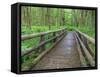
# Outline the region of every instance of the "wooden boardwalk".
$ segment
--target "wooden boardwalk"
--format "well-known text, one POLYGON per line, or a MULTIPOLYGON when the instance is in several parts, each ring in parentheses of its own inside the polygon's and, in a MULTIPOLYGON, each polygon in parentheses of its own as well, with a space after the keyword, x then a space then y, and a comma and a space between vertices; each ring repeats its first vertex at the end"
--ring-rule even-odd
POLYGON ((51 50, 53 51, 51 51, 47 54, 34 66, 32 70, 36 70, 47 69, 52 69, 67 68, 80 67, 81 65, 79 55, 77 48, 76 41, 75 40, 74 33, 72 32, 68 32, 66 36, 51 50))

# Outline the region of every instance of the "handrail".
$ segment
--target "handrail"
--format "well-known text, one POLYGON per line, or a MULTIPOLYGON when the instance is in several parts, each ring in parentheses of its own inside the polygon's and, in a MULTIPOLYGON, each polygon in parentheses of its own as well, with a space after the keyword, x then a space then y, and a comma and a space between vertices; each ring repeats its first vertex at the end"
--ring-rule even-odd
MULTIPOLYGON (((82 32, 77 29, 73 29, 76 31, 75 33, 80 45, 80 47, 83 49, 81 49, 83 54, 86 59, 84 60, 88 60, 89 64, 89 66, 95 66, 95 60, 94 62, 95 58, 95 55, 91 49, 90 44, 95 45, 95 39, 89 36, 82 32)), ((87 65, 88 65, 88 64, 87 63, 87 65)))
POLYGON ((81 39, 80 38, 77 33, 75 33, 77 38, 78 39, 81 46, 86 56, 86 57, 88 60, 91 66, 94 66, 95 64, 93 57, 91 55, 88 50, 85 46, 81 39))
MULTIPOLYGON (((24 51, 24 53, 20 54, 23 56, 28 54, 37 49, 41 46, 49 42, 63 34, 62 32, 60 35, 54 36, 54 37, 49 39, 49 40, 42 42, 37 46, 36 47, 32 47, 24 51)), ((23 52, 23 51, 22 50, 22 52, 23 52)))
POLYGON ((95 44, 95 42, 94 38, 93 38, 89 36, 84 33, 83 33, 77 29, 75 29, 78 33, 85 37, 90 43, 95 44))
POLYGON ((55 30, 56 31, 42 32, 42 33, 38 33, 38 34, 30 34, 30 35, 24 35, 24 36, 23 35, 21 40, 24 41, 25 40, 31 39, 36 37, 40 37, 40 43, 36 47, 33 47, 26 49, 26 50, 22 51, 21 56, 24 56, 27 55, 33 52, 32 51, 34 51, 37 50, 39 48, 39 49, 42 48, 43 49, 45 47, 45 44, 49 43, 50 41, 54 40, 55 43, 57 40, 56 39, 59 39, 61 35, 62 36, 66 32, 65 30, 66 30, 66 28, 60 29, 59 30, 55 30), (47 40, 44 39, 44 37, 46 34, 53 33, 53 36, 47 40), (57 32, 58 34, 56 35, 57 32), (58 32, 59 32, 59 33, 58 32), (59 38, 58 37, 59 37, 59 38))
POLYGON ((52 33, 61 31, 62 30, 67 29, 65 28, 61 29, 60 29, 53 31, 43 32, 35 34, 32 34, 22 35, 21 38, 22 41, 30 39, 44 35, 52 33))

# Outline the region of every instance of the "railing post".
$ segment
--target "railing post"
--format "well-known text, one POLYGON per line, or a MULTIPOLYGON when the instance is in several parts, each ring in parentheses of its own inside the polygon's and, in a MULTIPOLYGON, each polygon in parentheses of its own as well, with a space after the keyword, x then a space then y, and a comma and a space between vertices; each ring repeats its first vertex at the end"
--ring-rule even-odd
POLYGON ((60 31, 57 32, 58 37, 57 39, 58 41, 59 37, 60 31))
MULTIPOLYGON (((56 32, 54 32, 53 35, 54 38, 56 36, 56 32)), ((56 42, 56 37, 53 41, 53 43, 56 42)))
MULTIPOLYGON (((45 40, 44 35, 41 35, 40 38, 40 43, 44 42, 45 40)), ((39 50, 39 52, 46 50, 45 49, 45 45, 42 45, 39 50)))
POLYGON ((64 36, 65 33, 64 30, 61 30, 60 34, 63 34, 60 36, 64 36))
POLYGON ((63 35, 65 35, 65 30, 66 29, 62 30, 63 35))
POLYGON ((78 35, 81 40, 82 40, 81 34, 78 32, 77 33, 78 35))

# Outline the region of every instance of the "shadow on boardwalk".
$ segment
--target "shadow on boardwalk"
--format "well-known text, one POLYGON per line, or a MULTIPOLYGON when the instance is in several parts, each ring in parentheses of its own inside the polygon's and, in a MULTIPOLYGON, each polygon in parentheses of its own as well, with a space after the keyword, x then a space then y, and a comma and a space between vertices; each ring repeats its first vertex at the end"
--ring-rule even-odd
POLYGON ((63 68, 67 68, 80 67, 80 62, 79 55, 77 49, 76 43, 75 39, 74 34, 73 32, 68 32, 66 36, 51 50, 53 51, 51 51, 43 57, 40 61, 41 62, 38 62, 32 70, 47 69, 52 69, 63 68))

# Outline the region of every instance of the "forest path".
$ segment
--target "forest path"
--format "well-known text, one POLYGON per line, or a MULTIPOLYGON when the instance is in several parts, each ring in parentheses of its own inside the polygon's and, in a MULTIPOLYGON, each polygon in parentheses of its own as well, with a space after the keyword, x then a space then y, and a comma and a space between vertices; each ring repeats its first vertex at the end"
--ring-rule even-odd
POLYGON ((80 65, 80 60, 77 48, 76 41, 74 36, 74 32, 68 32, 67 34, 55 47, 47 54, 37 63, 33 69, 33 70, 46 69, 52 69, 63 68, 67 68, 80 67, 81 63, 80 65))

